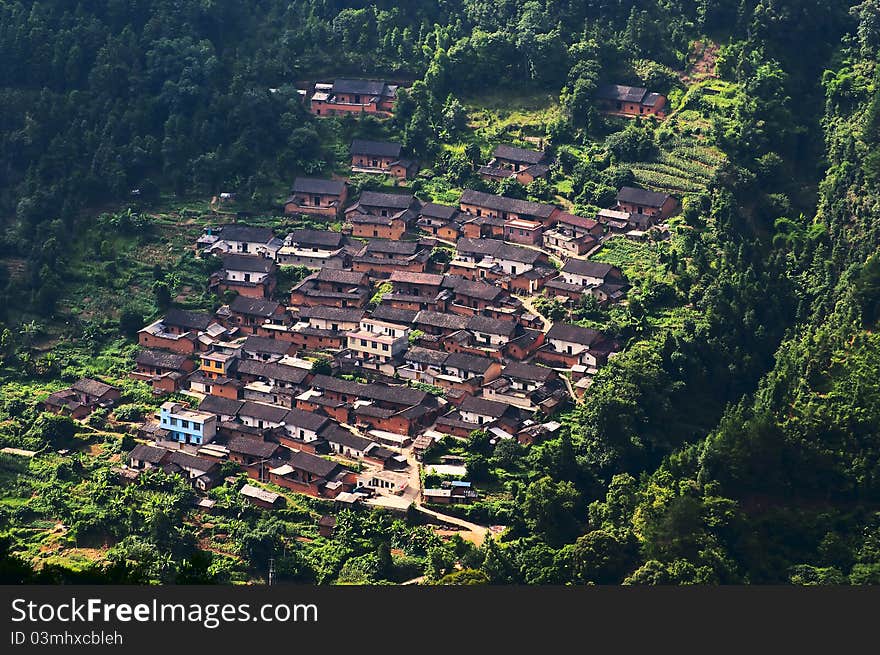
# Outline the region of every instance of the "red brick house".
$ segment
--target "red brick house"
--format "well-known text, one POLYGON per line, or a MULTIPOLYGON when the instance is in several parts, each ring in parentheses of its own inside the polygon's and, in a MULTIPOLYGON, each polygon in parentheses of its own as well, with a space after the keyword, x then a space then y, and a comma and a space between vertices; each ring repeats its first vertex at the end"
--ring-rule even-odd
POLYGON ((209 313, 195 312, 171 308, 167 312, 165 317, 145 327, 138 332, 138 342, 142 347, 162 349, 186 355, 192 354, 198 350, 198 336, 206 331, 215 320, 209 313))
POLYGON ((195 362, 186 355, 158 350, 147 349, 140 351, 136 358, 136 370, 130 374, 130 378, 150 382, 155 392, 168 393, 180 390, 183 382, 188 374, 195 370, 195 362))
POLYGON ((401 158, 401 144, 394 142, 375 141, 356 139, 352 141, 350 150, 351 158, 351 169, 353 173, 375 173, 388 174, 404 180, 413 178, 418 170, 418 165, 413 159, 401 158))
POLYGON ((542 244, 543 227, 542 223, 523 219, 510 219, 504 222, 503 231, 503 240, 525 245, 538 246, 542 244))
POLYGON ((667 100, 666 96, 649 91, 645 88, 614 84, 610 84, 597 87, 594 96, 598 109, 607 113, 626 116, 649 116, 663 119, 666 115, 667 107, 667 100))
POLYGON ((398 86, 389 84, 385 81, 373 80, 351 79, 337 79, 331 84, 316 84, 314 92, 310 100, 310 112, 317 116, 337 116, 341 115, 367 113, 382 117, 391 117, 396 99, 398 86))
POLYGON ((640 229, 644 229, 651 224, 668 219, 678 208, 678 200, 670 195, 633 187, 622 187, 616 197, 616 210, 630 213, 630 222, 640 229))
POLYGON ((45 411, 69 416, 75 419, 83 419, 96 409, 101 408, 109 409, 121 398, 121 392, 116 388, 94 379, 84 377, 68 388, 51 394, 41 404, 41 408, 45 411))
POLYGON ((551 225, 556 216, 561 210, 551 205, 523 200, 466 189, 463 193, 460 202, 460 207, 462 211, 477 217, 487 216, 495 218, 500 218, 506 221, 513 219, 522 219, 539 222, 543 225, 547 226, 551 225))
POLYGON ((275 301, 238 296, 229 304, 228 308, 218 310, 218 316, 224 320, 227 327, 237 327, 245 334, 256 334, 258 327, 266 324, 281 325, 290 325, 290 319, 284 306, 275 301))
POLYGON ((284 203, 284 214, 303 214, 335 218, 339 216, 348 197, 348 188, 345 181, 310 178, 295 178, 290 197, 284 203))
POLYGON ((210 277, 209 288, 218 294, 230 290, 236 291, 240 296, 251 298, 270 298, 275 289, 277 282, 276 275, 277 267, 273 259, 257 255, 228 254, 222 256, 223 268, 210 277))
POLYGON ((479 177, 492 181, 499 181, 513 176, 521 185, 528 185, 536 179, 546 177, 550 169, 547 154, 542 150, 537 151, 515 147, 507 144, 501 144, 495 148, 489 163, 478 170, 479 177))

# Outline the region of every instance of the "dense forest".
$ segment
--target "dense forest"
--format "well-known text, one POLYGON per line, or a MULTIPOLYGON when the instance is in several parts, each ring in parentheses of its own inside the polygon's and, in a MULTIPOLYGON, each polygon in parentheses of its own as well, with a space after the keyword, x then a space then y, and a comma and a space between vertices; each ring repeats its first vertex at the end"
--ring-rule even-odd
MULTIPOLYGON (((478 507, 479 518, 510 528, 476 550, 461 541, 444 545, 411 526, 381 518, 358 518, 334 552, 321 561, 291 557, 289 579, 314 582, 332 580, 349 557, 352 582, 395 580, 388 547, 405 547, 426 561, 428 581, 551 584, 880 583, 880 175, 880 3, 809 0, 589 0, 389 2, 328 0, 252 1, 110 0, 94 3, 0 1, 0 260, 20 262, 16 271, 0 265, 0 360, 10 381, 40 373, 25 367, 29 321, 62 322, 68 318, 57 305, 67 281, 71 235, 94 229, 99 212, 128 205, 134 188, 143 208, 172 196, 211 195, 231 187, 256 207, 268 208, 295 174, 330 172, 350 134, 396 130, 408 151, 443 162, 449 178, 462 174, 442 143, 458 143, 464 100, 478 92, 504 92, 512 87, 551 93, 563 109, 545 129, 552 147, 581 146, 599 138, 625 162, 628 150, 656 147, 660 137, 635 126, 615 132, 592 108, 591 95, 600 82, 640 83, 671 92, 694 39, 710 37, 720 43, 718 74, 743 92, 730 117, 714 119, 711 134, 726 158, 704 189, 683 199, 687 232, 661 264, 669 289, 700 318, 637 340, 597 375, 586 402, 564 416, 562 436, 533 447, 492 449, 477 436, 467 447, 471 473, 510 469, 507 499, 478 507), (297 82, 342 73, 407 81, 391 126, 313 120, 296 97, 297 82)), ((221 581, 183 530, 174 544, 162 531, 188 499, 184 490, 171 489, 174 511, 132 510, 115 532, 130 541, 107 576, 112 580, 221 581), (158 567, 163 555, 180 562, 175 575, 139 569, 141 554, 158 567)), ((591 206, 620 168, 572 154, 573 202, 591 206)), ((0 420, 39 421, 21 398, 5 399, 0 420)), ((260 524, 267 541, 249 540, 255 557, 264 559, 279 527, 260 524)), ((35 576, 13 557, 4 557, 0 575, 35 576)), ((38 441, 57 429, 43 419, 20 433, 38 441)), ((15 510, 0 507, 0 530, 16 521, 15 510)), ((140 230, 142 226, 104 222, 102 230, 140 230)), ((108 493, 104 479, 90 481, 97 493, 108 493)), ((37 580, 67 579, 50 569, 37 580)))

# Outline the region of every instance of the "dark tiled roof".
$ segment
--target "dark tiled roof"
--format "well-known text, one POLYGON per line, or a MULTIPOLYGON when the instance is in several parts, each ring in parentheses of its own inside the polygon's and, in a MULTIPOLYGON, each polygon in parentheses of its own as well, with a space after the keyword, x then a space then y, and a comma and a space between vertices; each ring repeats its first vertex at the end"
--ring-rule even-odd
POLYGON ((551 369, 546 367, 520 362, 513 361, 505 366, 500 375, 511 378, 539 382, 543 382, 556 377, 556 373, 551 369))
POLYGON ((641 102, 647 92, 647 88, 613 84, 608 84, 597 87, 594 96, 599 99, 626 102, 641 102))
POLYGON ((271 363, 261 362, 254 360, 240 360, 237 364, 236 370, 238 374, 254 375, 268 379, 281 381, 293 384, 301 384, 309 374, 309 371, 303 368, 277 363, 271 363))
POLYGON ((202 312, 187 311, 175 308, 170 308, 167 312, 162 322, 166 326, 172 326, 181 328, 187 330, 195 330, 204 331, 214 320, 210 314, 202 312))
POLYGON ((415 197, 411 194, 405 194, 385 193, 369 191, 364 191, 361 195, 358 202, 359 206, 372 207, 391 208, 401 210, 408 209, 413 203, 415 197))
POLYGON ((271 457, 279 448, 278 444, 257 439, 239 436, 231 438, 227 443, 227 447, 230 451, 264 459, 271 457))
POLYGON ((329 423, 330 419, 314 412, 307 412, 293 407, 288 413, 285 419, 285 426, 299 428, 316 432, 320 430, 329 423))
POLYGON ((485 373, 492 365, 493 361, 486 357, 482 357, 465 353, 450 353, 443 363, 444 367, 450 367, 465 371, 481 374, 485 373))
POLYGON ((340 269, 322 268, 315 278, 316 281, 335 283, 352 286, 360 286, 364 281, 366 274, 362 272, 349 271, 340 269))
POLYGON ((503 212, 515 213, 524 216, 533 216, 541 218, 547 218, 555 211, 556 207, 546 204, 511 198, 503 196, 485 193, 470 189, 466 189, 462 194, 461 203, 483 207, 503 212))
POLYGON ((423 216, 445 220, 450 220, 459 212, 459 207, 434 203, 425 203, 420 210, 420 214, 423 216))
POLYGON ((234 312, 249 315, 267 317, 274 315, 277 310, 281 306, 278 302, 241 296, 237 296, 230 304, 230 310, 234 312))
POLYGON ((357 323, 362 319, 365 313, 364 309, 348 308, 342 308, 327 306, 317 306, 315 307, 304 307, 300 309, 300 316, 305 319, 309 318, 313 318, 325 320, 357 323))
POLYGON ((239 416, 245 416, 274 423, 278 423, 283 422, 289 410, 283 407, 248 401, 245 401, 243 406, 239 412, 239 416))
POLYGON ((385 304, 379 304, 371 313, 371 317, 381 320, 404 325, 409 325, 413 323, 419 311, 411 310, 397 309, 385 304))
POLYGON ((336 471, 340 467, 336 463, 303 451, 296 451, 291 456, 289 460, 290 466, 296 469, 310 473, 320 478, 326 478, 336 471))
POLYGON ((363 451, 373 443, 371 440, 356 435, 334 424, 333 424, 321 432, 321 437, 330 443, 334 443, 345 446, 357 451, 363 451))
POLYGON ((354 139, 351 144, 351 155, 373 155, 381 157, 390 157, 399 158, 401 150, 401 144, 394 142, 378 141, 354 139))
POLYGON ((447 280, 448 286, 456 293, 468 297, 489 301, 494 300, 504 293, 503 290, 493 285, 480 281, 475 281, 469 280, 461 276, 447 276, 447 280))
POLYGON ((211 413, 218 415, 229 416, 236 416, 244 404, 244 401, 230 399, 212 395, 207 395, 200 403, 198 407, 199 411, 211 413))
POLYGON ((287 354, 292 345, 290 342, 270 338, 251 335, 247 337, 242 347, 245 352, 251 352, 273 354, 287 354))
POLYGON ((170 463, 185 468, 206 472, 210 471, 216 467, 218 467, 218 463, 213 460, 196 456, 180 451, 171 451, 170 459, 170 463))
POLYGON ((505 144, 496 147, 493 153, 493 157, 528 164, 539 164, 544 160, 545 156, 544 151, 537 151, 520 148, 505 144))
POLYGON ((271 273, 275 268, 275 261, 269 258, 261 256, 236 254, 228 254, 222 256, 223 268, 227 270, 266 273, 271 273))
POLYGON ((265 244, 272 240, 273 236, 271 228, 255 227, 238 224, 226 224, 218 227, 221 239, 235 241, 249 242, 265 244))
POLYGON ((594 219, 578 216, 567 212, 563 212, 556 217, 557 222, 565 225, 569 225, 583 229, 588 230, 595 228, 598 223, 594 219))
POLYGON ((633 187, 626 186, 621 188, 617 195, 617 201, 623 203, 640 205, 657 208, 662 207, 670 195, 633 187))
POLYGON ((540 251, 509 244, 497 239, 474 239, 466 237, 460 237, 457 242, 457 250, 461 253, 491 256, 500 259, 526 263, 535 263, 541 256, 540 251))
POLYGON ((399 282, 418 285, 439 286, 444 282, 444 276, 439 274, 423 273, 404 271, 393 271, 390 277, 390 283, 399 282))
POLYGON ((604 278, 610 273, 615 270, 615 267, 609 264, 581 259, 568 259, 561 270, 564 273, 568 273, 581 276, 604 278))
POLYGON ((559 323, 555 323, 546 334, 546 340, 556 339, 564 341, 588 346, 602 340, 602 334, 595 330, 574 325, 559 323))
POLYGON ((335 249, 341 247, 343 243, 343 235, 337 232, 307 229, 295 229, 290 234, 291 241, 302 246, 322 247, 335 249))
POLYGON ((345 186, 344 181, 315 178, 307 178, 301 177, 295 179, 292 189, 292 193, 299 193, 325 195, 333 195, 337 196, 343 193, 345 186))
POLYGON ((339 78, 334 81, 332 88, 332 93, 359 94, 373 96, 386 94, 387 85, 386 81, 343 78, 339 78))
POLYGON ((317 389, 323 389, 360 398, 384 401, 404 405, 413 405, 420 404, 426 400, 429 394, 411 388, 399 386, 391 386, 380 384, 364 384, 321 375, 317 375, 312 382, 312 386, 317 389))
POLYGON ((507 412, 509 406, 506 404, 488 400, 479 397, 471 396, 466 396, 459 407, 460 411, 464 411, 494 418, 499 418, 507 412))
POLYGON ((87 394, 91 396, 99 397, 114 389, 112 386, 97 380, 89 378, 83 378, 73 384, 71 388, 76 391, 87 394))
POLYGON ((417 315, 413 322, 415 325, 427 325, 433 327, 458 330, 465 329, 468 321, 467 317, 446 313, 422 310, 417 315))
POLYGON ((419 244, 414 241, 397 241, 386 239, 371 239, 367 245, 364 252, 367 256, 370 253, 387 253, 401 255, 413 255, 419 250, 419 244))
POLYGON ((184 355, 157 350, 148 349, 140 352, 136 358, 136 363, 140 365, 177 370, 181 368, 188 357, 184 355))
POLYGON ((473 315, 468 320, 466 327, 469 331, 474 331, 491 334, 511 336, 515 333, 517 326, 516 320, 499 319, 478 315, 473 315))
POLYGON ((129 454, 129 459, 157 464, 167 455, 169 451, 165 449, 148 445, 138 444, 129 454))

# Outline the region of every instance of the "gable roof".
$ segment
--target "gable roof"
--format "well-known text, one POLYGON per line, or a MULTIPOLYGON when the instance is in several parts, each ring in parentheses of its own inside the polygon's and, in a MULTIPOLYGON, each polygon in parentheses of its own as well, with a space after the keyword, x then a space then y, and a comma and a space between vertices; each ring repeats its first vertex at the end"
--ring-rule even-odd
POLYGON ((129 454, 129 460, 135 460, 157 464, 161 462, 163 458, 167 455, 169 451, 163 448, 142 444, 138 444, 129 454))
POLYGON ((316 375, 312 382, 312 386, 317 389, 322 389, 361 398, 383 401, 403 405, 415 405, 420 404, 428 398, 428 393, 403 386, 392 386, 381 384, 365 384, 344 380, 323 375, 316 375))
POLYGON ((332 93, 344 93, 370 95, 384 95, 388 86, 386 82, 381 80, 351 79, 353 78, 338 78, 333 82, 332 89, 332 93))
POLYGON ((98 397, 102 396, 108 392, 114 390, 115 388, 98 380, 87 378, 83 378, 71 385, 71 389, 88 395, 98 397))
POLYGON ((229 439, 227 443, 227 447, 229 451, 266 459, 270 458, 278 449, 279 445, 272 442, 268 442, 253 438, 241 436, 237 436, 229 439))
POLYGON ((610 264, 574 258, 567 260, 561 271, 565 273, 582 276, 595 277, 603 279, 616 268, 610 264))
POLYGON ((466 328, 470 331, 507 336, 511 336, 515 333, 518 324, 515 320, 509 319, 501 319, 480 315, 474 315, 469 318, 466 328))
POLYGON ((366 310, 354 308, 344 308, 329 306, 315 306, 313 307, 304 307, 300 309, 300 317, 305 319, 312 318, 334 321, 357 323, 363 318, 366 310))
POLYGON ((230 310, 237 313, 256 316, 267 317, 274 315, 277 310, 281 307, 280 303, 273 301, 254 298, 250 298, 245 296, 237 296, 229 305, 230 310))
POLYGON ((289 342, 283 341, 267 337, 263 337, 251 335, 246 338, 241 348, 246 352, 252 352, 285 355, 293 345, 289 342))
POLYGON ((501 373, 502 376, 517 379, 539 382, 545 382, 556 377, 556 373, 553 369, 523 362, 512 361, 505 366, 501 373))
POLYGON ((364 253, 373 253, 375 252, 401 255, 414 255, 419 249, 419 244, 414 241, 398 241, 387 239, 371 239, 364 250, 364 253))
POLYGON ((371 312, 371 316, 376 319, 408 326, 413 323, 418 313, 417 310, 396 309, 387 304, 380 304, 371 312))
POLYGON ((502 212, 514 213, 526 216, 531 216, 548 219, 557 208, 551 205, 486 193, 467 188, 463 193, 460 201, 462 205, 468 204, 487 208, 502 212))
POLYGON ((423 216, 445 220, 450 220, 461 210, 456 206, 439 204, 437 203, 426 203, 421 207, 420 214, 423 216))
POLYGON ((485 373, 492 365, 495 361, 488 358, 466 353, 450 353, 443 363, 444 366, 481 374, 485 373))
POLYGON ((223 268, 227 270, 266 273, 271 273, 276 267, 274 260, 258 255, 232 254, 225 254, 221 257, 223 264, 223 268))
POLYGON ((275 362, 273 363, 247 359, 238 361, 236 370, 238 374, 253 375, 296 385, 301 384, 310 373, 307 369, 275 362))
POLYGON ((575 215, 567 212, 564 212, 557 215, 556 219, 559 224, 569 225, 587 230, 595 228, 598 223, 596 220, 575 215))
POLYGON ((616 198, 618 202, 630 204, 643 205, 649 207, 659 208, 671 197, 667 194, 656 192, 634 187, 624 186, 619 191, 616 198))
POLYGON ((221 239, 226 240, 266 244, 274 238, 271 228, 255 227, 239 224, 226 224, 218 227, 221 239))
POLYGON ((460 330, 465 329, 468 323, 468 318, 464 316, 448 313, 425 310, 421 310, 412 322, 417 325, 421 324, 444 329, 460 330))
POLYGON ((520 148, 507 144, 501 144, 496 147, 492 154, 493 157, 532 165, 541 163, 546 156, 544 151, 538 151, 520 148))
POLYGON ((291 456, 289 460, 290 466, 296 469, 310 473, 320 478, 326 478, 336 471, 340 466, 336 463, 303 451, 295 451, 291 456))
POLYGON ((589 346, 603 339, 603 335, 594 329, 561 323, 555 323, 547 333, 546 338, 548 341, 554 339, 589 346))
POLYGON ((334 443, 345 446, 357 451, 365 451, 373 442, 369 439, 358 436, 346 430, 335 424, 331 424, 329 427, 322 431, 321 437, 330 443, 334 443))
POLYGON ((179 327, 188 330, 193 330, 204 331, 214 320, 210 313, 202 312, 189 311, 171 307, 168 309, 165 316, 162 320, 163 325, 179 327))
POLYGON ((295 229, 289 235, 291 242, 303 246, 313 246, 333 248, 338 248, 342 246, 344 236, 340 233, 327 230, 299 229, 295 229))
POLYGON ((299 428, 310 431, 317 432, 331 421, 328 417, 313 412, 309 412, 296 408, 292 408, 288 413, 285 419, 285 426, 299 428))
POLYGON ((635 102, 640 103, 648 91, 646 88, 615 84, 600 85, 596 90, 594 95, 597 99, 627 102, 635 102))
POLYGON ((364 281, 366 274, 362 272, 351 271, 339 269, 322 268, 318 273, 314 279, 317 281, 335 283, 353 286, 360 286, 364 281))
POLYGON ((136 364, 141 365, 159 368, 166 368, 175 370, 179 370, 187 359, 185 355, 153 349, 146 349, 139 352, 136 358, 136 364))
POLYGON ((478 397, 467 395, 458 408, 462 411, 469 412, 493 418, 499 418, 507 412, 509 405, 505 403, 501 403, 478 397))
POLYGON ((440 274, 424 273, 396 270, 391 273, 389 280, 392 283, 397 282, 420 285, 439 286, 444 282, 444 276, 440 274))
POLYGON ((352 155, 373 155, 381 157, 390 157, 399 158, 401 150, 401 144, 394 142, 354 139, 351 144, 350 151, 352 155))
POLYGON ((475 239, 467 237, 462 237, 457 240, 456 248, 459 253, 474 254, 494 257, 498 259, 533 264, 543 256, 540 251, 515 245, 496 239, 475 239))
POLYGON ((244 401, 231 399, 212 395, 208 395, 203 398, 198 407, 199 411, 226 416, 236 416, 244 404, 244 401))
POLYGON ((373 207, 391 208, 401 210, 408 209, 413 203, 415 197, 411 194, 406 194, 386 193, 370 191, 363 191, 359 199, 358 204, 362 206, 373 207))
POLYGON ((284 421, 289 410, 283 407, 250 401, 245 401, 242 407, 239 411, 239 416, 245 416, 274 423, 280 423, 284 421))
POLYGON ((294 181, 292 189, 292 193, 300 193, 326 195, 340 195, 344 192, 345 185, 345 181, 316 178, 297 177, 294 181))

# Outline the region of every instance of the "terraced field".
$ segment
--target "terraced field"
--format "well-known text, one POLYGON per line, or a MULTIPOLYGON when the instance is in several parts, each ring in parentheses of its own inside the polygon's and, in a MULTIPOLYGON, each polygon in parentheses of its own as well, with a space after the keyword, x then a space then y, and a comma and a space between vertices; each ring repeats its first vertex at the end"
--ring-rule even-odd
POLYGON ((635 163, 630 166, 638 183, 643 186, 654 190, 679 195, 686 193, 698 193, 705 189, 715 171, 724 161, 723 155, 715 148, 703 143, 693 136, 676 136, 658 156, 656 161, 635 163))

